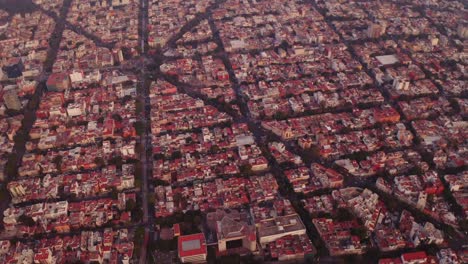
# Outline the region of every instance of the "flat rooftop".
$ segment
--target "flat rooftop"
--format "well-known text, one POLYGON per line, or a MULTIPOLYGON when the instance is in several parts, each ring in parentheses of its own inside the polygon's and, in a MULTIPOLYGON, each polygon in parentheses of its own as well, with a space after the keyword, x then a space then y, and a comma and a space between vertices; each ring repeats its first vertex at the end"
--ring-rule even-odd
POLYGON ((376 58, 381 64, 385 66, 386 65, 391 65, 399 62, 398 58, 393 54, 391 55, 376 56, 376 58))
POLYGON ((181 257, 185 257, 204 254, 207 254, 207 249, 205 237, 203 233, 200 233, 196 234, 188 235, 184 236, 180 236, 178 240, 178 246, 179 256, 181 257))
POLYGON ((305 230, 305 227, 300 218, 297 214, 292 214, 294 215, 282 216, 278 217, 267 221, 261 222, 258 228, 258 233, 259 237, 265 237, 274 235, 279 234, 286 234, 291 232, 295 232, 301 230, 305 230))

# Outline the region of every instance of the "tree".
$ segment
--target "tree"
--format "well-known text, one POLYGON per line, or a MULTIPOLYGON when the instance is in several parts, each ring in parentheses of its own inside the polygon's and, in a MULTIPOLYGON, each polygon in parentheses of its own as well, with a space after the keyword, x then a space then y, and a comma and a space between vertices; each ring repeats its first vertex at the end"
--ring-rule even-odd
POLYGON ((101 167, 105 166, 105 162, 103 158, 101 157, 97 157, 94 159, 94 163, 98 166, 96 167, 101 167))
POLYGON ((336 213, 336 219, 341 222, 344 221, 349 221, 353 219, 354 218, 352 214, 346 209, 342 208, 339 208, 336 213))
POLYGON ((160 251, 165 252, 173 251, 177 249, 177 238, 173 238, 172 240, 166 240, 160 239, 154 242, 151 242, 149 245, 151 250, 156 250, 160 251))
POLYGON ((283 112, 278 112, 274 114, 274 119, 279 120, 283 120, 287 118, 288 116, 288 114, 283 112))
POLYGON ((122 118, 119 114, 115 113, 112 115, 112 117, 113 119, 118 122, 122 122, 122 118))
POLYGON ((165 157, 165 155, 161 153, 157 153, 153 155, 154 160, 164 159, 165 157))
POLYGON ((413 175, 422 175, 424 172, 421 167, 417 166, 415 166, 409 170, 408 173, 408 174, 413 175))
POLYGON ((356 228, 352 228, 350 231, 351 235, 357 236, 359 237, 361 241, 366 239, 368 238, 368 234, 367 231, 365 227, 358 227, 356 228))
POLYGON ((29 227, 35 226, 36 224, 36 223, 33 219, 33 218, 29 216, 22 214, 24 215, 21 215, 18 219, 18 220, 20 223, 29 227))
POLYGON ((285 40, 283 40, 280 45, 279 47, 285 50, 289 49, 290 47, 289 43, 285 40))
POLYGON ((316 160, 320 159, 320 150, 318 146, 314 145, 313 144, 310 148, 306 149, 305 149, 300 153, 303 155, 301 155, 306 163, 309 163, 316 160))
POLYGON ((155 185, 156 186, 168 186, 169 184, 168 182, 160 179, 154 179, 154 181, 153 181, 155 185))
POLYGON ((33 112, 32 111, 30 112, 26 111, 24 114, 24 117, 22 121, 23 126, 26 125, 32 125, 36 117, 35 116, 33 112))
POLYGON ((200 215, 195 215, 193 219, 193 223, 195 226, 199 226, 202 222, 202 219, 200 215))
POLYGON ((174 151, 171 155, 171 159, 178 159, 182 158, 182 153, 179 151, 174 151))
POLYGON ((142 241, 143 242, 145 234, 145 230, 143 226, 138 226, 135 231, 134 236, 135 240, 134 238, 135 243, 141 245, 142 241))
POLYGON ((140 100, 136 100, 136 101, 135 105, 137 114, 143 114, 144 110, 144 105, 142 101, 140 100))
POLYGON ((139 163, 136 163, 135 168, 134 175, 136 179, 140 179, 142 177, 143 173, 143 164, 141 162, 137 162, 139 163))
POLYGON ((13 109, 6 109, 5 112, 6 115, 10 116, 14 116, 19 114, 20 112, 20 111, 13 109))
POLYGON ((210 152, 213 153, 218 153, 220 150, 219 146, 215 145, 212 145, 210 148, 210 152))
POLYGON ((56 169, 60 172, 61 172, 61 168, 63 157, 64 156, 58 155, 54 157, 52 161, 52 163, 54 163, 56 167, 56 169))
POLYGON ((8 160, 5 166, 5 173, 7 177, 12 178, 16 177, 17 173, 18 155, 15 153, 11 153, 8 158, 8 160))
POLYGON ((134 222, 141 222, 143 217, 143 212, 141 208, 139 207, 135 207, 131 212, 132 218, 134 222))
POLYGON ((123 162, 123 158, 120 156, 116 156, 114 157, 109 160, 109 164, 114 165, 119 169, 122 169, 123 162))
POLYGON ((282 169, 286 169, 293 168, 295 166, 294 162, 290 161, 286 161, 282 163, 281 162, 280 166, 282 169))
POLYGON ((464 219, 459 222, 460 227, 463 231, 468 232, 468 220, 466 219, 464 219))
POLYGON ((220 257, 218 261, 215 263, 230 264, 237 264, 241 263, 241 259, 239 254, 231 254, 233 255, 228 255, 220 257))
POLYGON ((111 197, 113 200, 117 200, 118 198, 118 193, 119 193, 115 187, 113 187, 111 191, 111 197))
POLYGON ((38 10, 37 6, 33 4, 33 0, 25 0, 20 3, 22 4, 20 4, 15 0, 0 0, 0 6, 2 7, 1 9, 5 10, 7 12, 11 15, 19 13, 20 14, 31 13, 37 10, 38 10))
POLYGON ((136 204, 135 200, 131 199, 130 198, 127 202, 126 200, 126 211, 131 211, 135 209, 136 208, 136 204))
POLYGON ((359 152, 355 152, 351 154, 350 154, 349 158, 357 161, 361 161, 365 160, 368 156, 368 154, 366 152, 360 151, 359 152))
POLYGON ((173 199, 174 203, 176 207, 179 207, 181 201, 183 197, 181 193, 179 192, 178 192, 174 194, 173 199))
POLYGON ((241 165, 239 169, 241 174, 248 175, 249 175, 253 173, 252 168, 253 167, 249 164, 243 164, 245 165, 241 165))
POLYGON ((147 201, 151 208, 152 207, 153 207, 156 201, 156 198, 154 193, 149 193, 147 197, 147 201))
POLYGON ((9 193, 2 185, 0 188, 0 201, 8 201, 10 197, 9 194, 9 193))
POLYGON ((26 135, 24 131, 20 130, 19 130, 14 137, 14 140, 15 144, 20 145, 25 145, 28 140, 28 135, 26 135))
POLYGON ((140 121, 138 121, 133 124, 133 125, 135 129, 137 134, 141 136, 142 135, 144 134, 145 130, 146 127, 144 122, 140 121))
POLYGON ((135 178, 134 183, 134 187, 140 189, 141 189, 142 185, 142 182, 141 178, 135 178))
POLYGON ((135 148, 135 152, 139 154, 145 153, 144 152, 145 150, 142 144, 140 143, 136 143, 135 148))

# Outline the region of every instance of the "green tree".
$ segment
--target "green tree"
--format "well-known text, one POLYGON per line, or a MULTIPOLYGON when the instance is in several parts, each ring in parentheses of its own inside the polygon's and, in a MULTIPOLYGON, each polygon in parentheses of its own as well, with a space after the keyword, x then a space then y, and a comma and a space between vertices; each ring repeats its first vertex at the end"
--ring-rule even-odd
POLYGON ((11 178, 13 178, 17 176, 17 172, 18 156, 16 153, 11 153, 8 157, 7 164, 6 162, 5 169, 5 173, 6 177, 11 178))
POLYGON ((133 124, 136 131, 139 136, 142 136, 144 134, 146 127, 145 123, 141 121, 138 121, 133 124))
POLYGON ((122 122, 122 118, 119 114, 115 113, 112 115, 112 117, 113 119, 118 122, 122 122))
POLYGON ((273 118, 277 120, 283 120, 287 118, 288 116, 288 114, 283 112, 278 112, 274 114, 273 118))
POLYGON ((468 232, 468 219, 464 219, 459 222, 460 227, 463 231, 468 232))
POLYGON ((33 218, 29 216, 22 214, 24 215, 21 215, 18 219, 19 222, 24 225, 31 227, 36 225, 36 223, 33 219, 33 218))
POLYGON ((341 222, 342 221, 348 221, 353 220, 354 217, 353 216, 348 210, 343 208, 339 208, 336 213, 336 219, 341 222))
POLYGON ((129 95, 127 95, 122 98, 122 103, 124 104, 131 100, 133 98, 129 95))
POLYGON ((178 159, 182 158, 182 153, 179 151, 174 151, 171 155, 171 159, 178 159))
POLYGON ((10 198, 9 192, 2 186, 0 188, 0 201, 8 201, 10 198))
POLYGON ((94 163, 99 167, 101 167, 105 166, 105 160, 101 157, 97 157, 94 159, 94 163))
POLYGON ((137 179, 141 179, 143 175, 143 166, 141 162, 137 162, 139 163, 136 163, 135 167, 134 176, 135 176, 135 180, 137 179))
POLYGON ((210 152, 213 153, 217 153, 221 150, 220 149, 218 145, 212 145, 210 148, 210 152))
POLYGON ((37 108, 39 105, 39 97, 37 96, 33 96, 29 102, 28 106, 29 110, 33 110, 37 108))
POLYGON ((122 169, 123 162, 123 158, 120 156, 114 156, 116 157, 112 157, 109 161, 110 166, 111 165, 115 165, 117 168, 122 169))
POLYGON ((245 175, 249 175, 253 173, 252 168, 253 167, 249 164, 243 164, 245 165, 241 165, 239 169, 241 174, 245 175))
POLYGON ((24 131, 20 130, 19 130, 14 137, 14 140, 15 144, 19 145, 23 145, 27 142, 29 137, 24 131))
POLYGON ((126 211, 131 211, 135 209, 136 208, 136 204, 135 200, 131 199, 127 201, 126 202, 126 211))
POLYGON ((179 192, 178 192, 174 194, 173 199, 174 203, 176 207, 179 207, 181 201, 183 197, 181 193, 179 192))
POLYGON ((134 208, 131 212, 132 218, 132 220, 135 222, 141 222, 143 217, 143 210, 139 207, 134 208))
POLYGON ((157 153, 153 155, 153 157, 155 160, 164 159, 165 157, 165 155, 161 153, 157 153))
POLYGON ((135 178, 134 182, 134 186, 135 188, 139 188, 139 190, 142 186, 142 182, 141 178, 135 178))
POLYGON ((230 254, 232 255, 221 256, 216 262, 216 263, 223 264, 237 264, 241 263, 241 259, 239 254, 230 254))
POLYGON ((119 193, 115 187, 113 187, 110 194, 111 194, 111 198, 115 200, 118 199, 118 193, 119 193))
POLYGON ((63 159, 63 156, 59 155, 58 155, 54 157, 52 161, 52 163, 54 163, 56 167, 56 168, 60 173, 61 171, 61 167, 63 159))
POLYGON ((366 228, 364 227, 358 227, 356 228, 352 228, 350 231, 351 235, 353 235, 359 237, 361 241, 366 239, 368 238, 368 234, 366 228))
POLYGON ((135 105, 137 114, 139 114, 139 115, 144 113, 144 105, 142 101, 140 100, 136 100, 136 101, 135 105))
POLYGON ((147 201, 150 206, 150 207, 154 206, 155 202, 156 202, 156 198, 154 193, 149 193, 147 197, 147 201))

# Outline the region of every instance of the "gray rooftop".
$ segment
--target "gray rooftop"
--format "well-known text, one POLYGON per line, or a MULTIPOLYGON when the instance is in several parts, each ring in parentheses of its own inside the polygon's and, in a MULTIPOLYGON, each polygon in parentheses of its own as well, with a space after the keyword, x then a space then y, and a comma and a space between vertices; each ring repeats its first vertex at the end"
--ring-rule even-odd
POLYGON ((183 241, 182 244, 182 250, 184 251, 188 251, 198 249, 202 248, 201 247, 200 240, 193 240, 189 241, 183 241))

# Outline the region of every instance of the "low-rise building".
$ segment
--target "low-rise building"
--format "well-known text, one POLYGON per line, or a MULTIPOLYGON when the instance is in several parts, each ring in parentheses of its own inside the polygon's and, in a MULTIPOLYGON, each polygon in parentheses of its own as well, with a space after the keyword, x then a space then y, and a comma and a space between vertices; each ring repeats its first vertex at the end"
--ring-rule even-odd
POLYGON ((202 263, 206 261, 207 255, 207 247, 205 237, 203 233, 196 234, 179 236, 178 241, 178 255, 182 263, 202 263))

